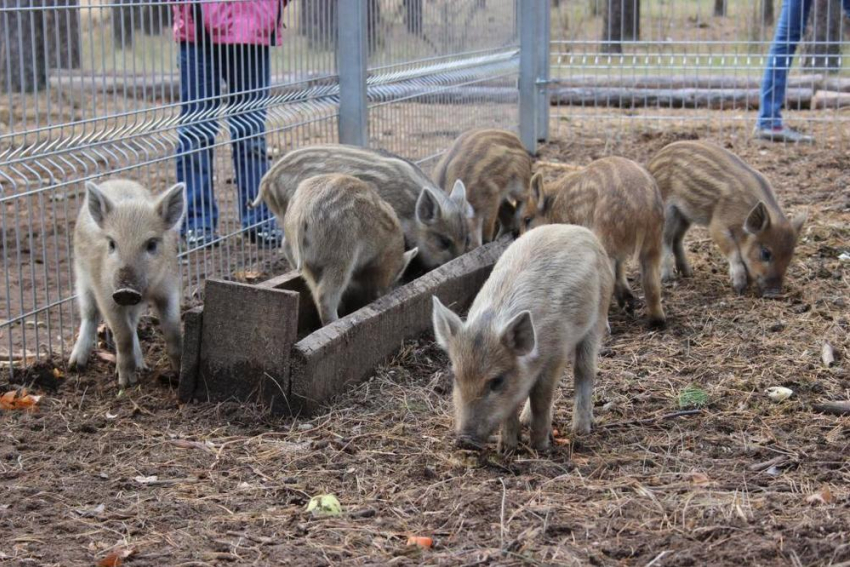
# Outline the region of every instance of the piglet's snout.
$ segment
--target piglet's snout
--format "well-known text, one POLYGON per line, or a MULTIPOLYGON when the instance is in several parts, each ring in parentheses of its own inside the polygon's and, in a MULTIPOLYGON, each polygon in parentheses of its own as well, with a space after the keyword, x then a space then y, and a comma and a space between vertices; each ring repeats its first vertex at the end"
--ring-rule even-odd
POLYGON ((141 301, 142 297, 141 293, 131 288, 123 288, 113 292, 113 299, 118 305, 125 306, 137 305, 141 301))

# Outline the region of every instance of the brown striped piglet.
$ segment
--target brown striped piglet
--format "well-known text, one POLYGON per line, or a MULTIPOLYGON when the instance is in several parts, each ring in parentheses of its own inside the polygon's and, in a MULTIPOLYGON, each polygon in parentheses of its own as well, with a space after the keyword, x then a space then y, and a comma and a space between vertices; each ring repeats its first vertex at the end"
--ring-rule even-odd
POLYGON ((630 311, 634 309, 635 297, 626 277, 626 265, 634 257, 638 257, 641 273, 641 281, 646 300, 649 327, 661 328, 666 324, 666 318, 661 299, 661 280, 660 275, 664 211, 661 196, 652 176, 636 162, 619 157, 607 157, 593 162, 581 170, 564 175, 545 186, 540 172, 533 177, 529 201, 518 212, 521 233, 542 224, 561 223, 581 225, 591 229, 602 243, 612 263, 616 281, 614 293, 619 305, 630 311))
POLYGON ((273 165, 261 181, 258 195, 252 206, 264 201, 282 224, 290 201, 300 183, 313 176, 338 173, 352 176, 371 185, 382 199, 393 208, 401 224, 407 249, 418 248, 416 263, 425 270, 434 268, 472 249, 481 240, 473 220, 473 210, 466 198, 465 190, 461 188, 447 195, 441 190, 413 163, 383 150, 375 150, 346 145, 328 144, 308 147, 291 151, 273 165))
POLYGON ((731 152, 713 144, 700 141, 681 141, 665 146, 648 164, 649 171, 656 179, 665 204, 663 280, 672 280, 675 276, 674 269, 684 277, 692 276, 692 269, 687 260, 683 245, 684 235, 692 224, 707 226, 712 238, 727 258, 733 290, 742 295, 751 282, 755 283, 760 294, 766 297, 776 297, 781 294, 784 277, 793 256, 794 250, 807 214, 802 213, 789 220, 781 209, 770 183, 764 176, 731 152))
POLYGON ((410 262, 417 254, 417 248, 404 252, 404 235, 394 209, 380 197, 373 186, 349 175, 326 174, 312 177, 300 183, 288 206, 284 219, 285 251, 291 264, 300 271, 311 292, 323 325, 337 321, 340 304, 345 296, 346 302, 362 306, 385 294, 402 275, 410 262))
POLYGON ((474 211, 476 220, 481 226, 482 243, 491 242, 497 236, 497 228, 502 232, 515 232, 513 210, 527 199, 532 171, 533 158, 516 135, 508 131, 495 129, 477 129, 465 132, 458 137, 442 157, 433 174, 435 182, 447 192, 464 185, 467 198, 474 211))

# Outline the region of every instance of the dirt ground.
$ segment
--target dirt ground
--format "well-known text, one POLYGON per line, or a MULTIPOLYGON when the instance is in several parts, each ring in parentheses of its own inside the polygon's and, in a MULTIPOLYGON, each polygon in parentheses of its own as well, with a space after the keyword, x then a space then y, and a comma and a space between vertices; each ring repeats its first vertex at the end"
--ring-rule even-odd
MULTIPOLYGON (((562 432, 554 455, 537 455, 525 447, 512 457, 456 449, 451 438, 451 377, 446 358, 428 337, 409 343, 370 379, 309 420, 270 419, 257 408, 232 403, 179 405, 158 332, 146 324, 142 338, 153 370, 141 386, 118 397, 112 364, 100 359, 88 373, 55 379, 50 365, 30 370, 25 382, 45 394, 36 412, 0 412, 0 563, 12 565, 91 565, 115 552, 129 553, 125 565, 387 565, 850 565, 850 417, 827 416, 812 409, 821 400, 850 399, 847 262, 839 259, 850 238, 850 178, 846 140, 825 138, 817 146, 789 149, 750 142, 743 136, 725 136, 734 150, 770 177, 786 210, 810 209, 810 219, 788 275, 786 297, 776 300, 733 296, 724 261, 703 230, 693 230, 685 240, 697 276, 664 288, 669 328, 649 333, 639 321, 613 309, 594 396, 597 427, 589 437, 569 440, 572 382, 565 378, 556 404, 555 427, 562 432), (311 496, 333 493, 343 505, 341 516, 316 518, 304 511, 311 496), (705 391, 708 401, 699 413, 663 418, 680 411, 680 394, 691 386, 705 391), (786 386, 795 392, 789 400, 776 404, 764 392, 770 386, 786 386), (823 342, 832 344, 838 361, 829 369, 820 361, 823 342), (409 535, 433 537, 430 550, 406 546, 409 535)), ((666 130, 638 129, 617 138, 567 137, 542 149, 544 159, 580 164, 611 153, 643 161, 668 142, 696 136, 665 124, 666 130)), ((18 387, 2 374, 0 391, 18 387)))

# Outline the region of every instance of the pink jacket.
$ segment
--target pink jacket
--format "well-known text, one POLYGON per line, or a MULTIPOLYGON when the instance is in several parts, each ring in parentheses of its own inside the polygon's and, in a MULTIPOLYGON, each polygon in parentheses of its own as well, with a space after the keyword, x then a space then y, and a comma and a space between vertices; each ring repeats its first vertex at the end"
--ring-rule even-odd
MULTIPOLYGON (((288 0, 216 0, 202 2, 200 9, 203 16, 203 23, 210 42, 220 44, 245 44, 269 46, 278 43, 282 32, 282 11, 288 0)), ((195 2, 182 0, 174 7, 173 27, 175 40, 179 42, 195 42, 198 37, 193 16, 195 2)))

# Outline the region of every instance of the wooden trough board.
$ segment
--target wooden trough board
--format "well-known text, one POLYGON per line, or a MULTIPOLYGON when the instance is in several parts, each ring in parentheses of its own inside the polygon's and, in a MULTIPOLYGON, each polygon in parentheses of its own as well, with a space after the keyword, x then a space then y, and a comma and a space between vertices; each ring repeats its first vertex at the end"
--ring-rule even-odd
POLYGON ((470 252, 422 276, 328 326, 321 327, 309 291, 296 271, 255 285, 250 285, 210 279, 206 283, 205 306, 188 312, 185 318, 184 351, 178 393, 181 400, 259 402, 275 414, 309 416, 335 395, 372 375, 375 367, 399 350, 403 342, 418 337, 431 327, 432 295, 458 310, 467 308, 489 275, 495 263, 511 240, 506 237, 470 252))

